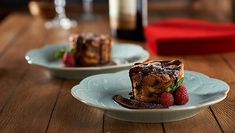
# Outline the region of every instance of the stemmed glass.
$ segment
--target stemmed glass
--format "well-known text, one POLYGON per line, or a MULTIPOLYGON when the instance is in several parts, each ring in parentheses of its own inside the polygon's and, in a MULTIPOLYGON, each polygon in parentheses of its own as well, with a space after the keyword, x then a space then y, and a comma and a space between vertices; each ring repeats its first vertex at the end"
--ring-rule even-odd
POLYGON ((93 13, 93 0, 82 0, 83 8, 84 12, 80 17, 79 15, 78 20, 82 20, 89 21, 95 20, 99 18, 100 17, 94 14, 93 13))
POLYGON ((56 13, 57 13, 55 18, 52 20, 45 23, 45 27, 48 28, 53 28, 57 27, 58 28, 69 29, 76 26, 77 24, 78 23, 74 20, 70 20, 72 19, 67 18, 65 11, 65 9, 66 1, 64 0, 54 0, 55 8, 56 13))

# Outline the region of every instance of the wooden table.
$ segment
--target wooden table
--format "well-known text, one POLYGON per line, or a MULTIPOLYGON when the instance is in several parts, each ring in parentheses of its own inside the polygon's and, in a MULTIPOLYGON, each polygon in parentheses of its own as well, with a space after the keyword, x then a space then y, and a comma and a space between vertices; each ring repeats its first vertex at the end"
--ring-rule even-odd
POLYGON ((197 132, 208 132, 212 133, 223 132, 234 132, 235 124, 235 53, 219 54, 203 56, 189 56, 167 57, 151 55, 151 59, 168 59, 179 58, 183 60, 186 66, 186 69, 201 72, 215 78, 223 80, 229 84, 231 88, 227 98, 223 101, 204 110, 194 117, 184 120, 176 122, 153 124, 144 123, 146 124, 126 122, 110 118, 101 111, 86 105, 73 98, 69 90, 75 85, 79 83, 79 80, 68 80, 51 77, 46 70, 38 67, 29 65, 24 58, 26 52, 32 49, 42 47, 47 44, 58 43, 64 43, 68 42, 68 36, 73 32, 81 32, 110 33, 107 18, 94 22, 79 22, 78 28, 68 31, 60 29, 45 29, 43 21, 35 19, 29 15, 21 14, 12 14, 2 21, 0 27, 0 116, 0 132, 21 132, 23 133, 30 132, 34 133, 39 132, 64 132, 68 133, 77 132, 85 133, 98 132, 112 133, 117 132, 160 132, 177 132, 182 133, 197 132))

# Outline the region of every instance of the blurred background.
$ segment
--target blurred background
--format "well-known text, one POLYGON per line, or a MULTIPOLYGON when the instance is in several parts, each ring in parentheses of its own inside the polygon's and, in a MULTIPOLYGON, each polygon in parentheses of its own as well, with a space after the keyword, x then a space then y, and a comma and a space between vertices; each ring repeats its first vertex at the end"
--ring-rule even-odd
MULTIPOLYGON (((235 13, 234 10, 235 0, 177 0, 148 0, 148 13, 152 16, 156 16, 150 18, 149 22, 158 20, 162 20, 166 18, 175 18, 173 17, 182 18, 191 18, 204 19, 215 22, 233 22, 235 13)), ((30 12, 37 18, 47 19, 53 17, 55 13, 53 0, 0 0, 0 22, 5 17, 12 12, 30 12)), ((66 0, 66 11, 69 17, 75 18, 80 15, 83 11, 82 4, 83 0, 66 0)), ((93 0, 93 12, 98 14, 102 14, 103 16, 108 15, 108 0, 93 0)))

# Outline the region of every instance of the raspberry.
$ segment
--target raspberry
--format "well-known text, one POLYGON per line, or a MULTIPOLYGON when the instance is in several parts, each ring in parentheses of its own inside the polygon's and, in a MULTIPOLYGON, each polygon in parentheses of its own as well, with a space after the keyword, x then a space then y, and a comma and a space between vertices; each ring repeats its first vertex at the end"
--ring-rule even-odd
POLYGON ((66 52, 63 56, 62 62, 66 65, 64 66, 71 67, 75 66, 75 59, 72 53, 68 52, 66 52))
POLYGON ((175 104, 179 105, 183 105, 187 103, 189 99, 189 97, 185 86, 181 85, 175 92, 174 94, 175 104))
POLYGON ((164 92, 161 96, 161 97, 160 101, 163 106, 164 107, 168 107, 173 105, 174 103, 174 98, 172 94, 168 92, 164 92))

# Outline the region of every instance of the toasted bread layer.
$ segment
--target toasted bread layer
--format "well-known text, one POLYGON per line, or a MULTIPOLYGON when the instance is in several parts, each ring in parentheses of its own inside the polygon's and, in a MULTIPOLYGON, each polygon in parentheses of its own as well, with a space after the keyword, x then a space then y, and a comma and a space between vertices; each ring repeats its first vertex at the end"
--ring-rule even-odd
POLYGON ((147 102, 152 102, 159 103, 161 94, 169 87, 173 84, 175 83, 184 76, 184 66, 182 62, 178 60, 173 60, 171 61, 150 61, 143 63, 138 63, 133 66, 129 71, 129 75, 132 83, 133 98, 140 101, 147 102))

